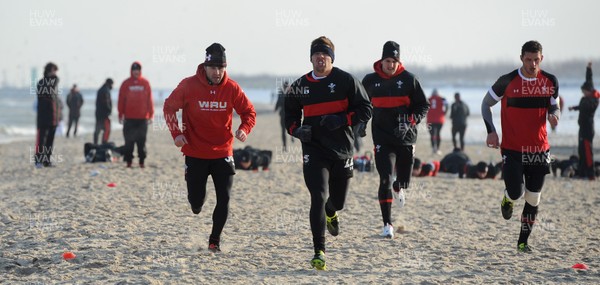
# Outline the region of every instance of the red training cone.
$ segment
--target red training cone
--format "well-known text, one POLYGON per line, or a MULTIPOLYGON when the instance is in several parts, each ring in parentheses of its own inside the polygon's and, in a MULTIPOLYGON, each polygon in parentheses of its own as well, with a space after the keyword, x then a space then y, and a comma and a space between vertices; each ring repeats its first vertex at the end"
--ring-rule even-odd
POLYGON ((582 263, 578 263, 572 266, 573 269, 583 270, 587 270, 589 269, 588 266, 582 263))
POLYGON ((76 258, 76 255, 74 253, 70 252, 64 252, 62 256, 65 260, 70 260, 76 258))
POLYGON ((110 183, 108 183, 107 186, 112 188, 115 187, 116 187, 116 183, 112 182, 110 183))

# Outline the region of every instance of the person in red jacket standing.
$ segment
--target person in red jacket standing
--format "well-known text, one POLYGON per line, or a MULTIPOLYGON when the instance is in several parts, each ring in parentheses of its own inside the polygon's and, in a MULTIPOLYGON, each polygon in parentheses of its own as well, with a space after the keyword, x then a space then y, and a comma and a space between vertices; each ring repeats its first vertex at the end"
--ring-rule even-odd
POLYGON ((144 169, 144 162, 147 154, 145 145, 148 126, 151 122, 154 114, 154 107, 150 84, 146 78, 142 77, 141 72, 141 64, 136 61, 131 65, 131 76, 123 82, 120 88, 118 102, 118 108, 119 122, 123 124, 123 132, 125 141, 125 145, 123 149, 123 155, 128 168, 132 166, 134 145, 137 145, 139 162, 140 167, 144 169))
POLYGON ((430 108, 427 114, 427 122, 429 126, 431 139, 432 150, 434 154, 441 154, 440 148, 441 136, 441 130, 443 125, 445 121, 445 116, 447 112, 448 108, 448 104, 445 98, 439 95, 438 91, 434 89, 430 98, 429 99, 430 108))
POLYGON ((239 85, 228 77, 226 70, 226 61, 225 48, 218 43, 214 43, 206 49, 205 63, 199 65, 195 75, 183 79, 177 87, 165 101, 163 109, 165 120, 177 147, 181 147, 181 151, 185 156, 185 163, 186 167, 185 176, 188 192, 188 200, 194 214, 199 214, 206 198, 206 187, 208 176, 211 176, 215 186, 217 202, 213 214, 213 225, 211 234, 209 238, 209 250, 215 252, 220 251, 220 237, 228 216, 230 193, 235 172, 233 153, 232 114, 234 109, 241 119, 241 123, 235 133, 237 139, 244 142, 255 124, 256 113, 253 106, 239 85), (176 113, 182 109, 182 125, 180 128, 176 113))

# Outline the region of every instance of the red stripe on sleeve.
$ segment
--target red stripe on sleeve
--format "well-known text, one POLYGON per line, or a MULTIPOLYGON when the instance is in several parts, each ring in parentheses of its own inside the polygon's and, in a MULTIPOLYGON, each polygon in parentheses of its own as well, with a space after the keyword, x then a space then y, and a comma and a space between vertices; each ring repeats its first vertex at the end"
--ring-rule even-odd
POLYGON ((389 108, 403 106, 408 106, 410 103, 410 98, 407 96, 395 96, 393 97, 373 97, 371 100, 373 107, 384 108, 389 108))
POLYGON ((348 105, 348 99, 344 99, 335 101, 321 103, 306 105, 303 108, 305 118, 306 117, 317 116, 336 113, 343 112, 347 111, 348 105))

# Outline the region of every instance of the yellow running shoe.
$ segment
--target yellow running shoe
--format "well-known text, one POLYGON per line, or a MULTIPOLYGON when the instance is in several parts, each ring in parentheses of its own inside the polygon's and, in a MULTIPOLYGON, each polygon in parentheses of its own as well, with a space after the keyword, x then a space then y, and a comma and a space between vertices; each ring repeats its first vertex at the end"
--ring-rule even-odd
POLYGON ((325 254, 322 250, 318 250, 320 251, 316 252, 313 258, 310 262, 312 267, 318 270, 326 270, 326 267, 325 254))

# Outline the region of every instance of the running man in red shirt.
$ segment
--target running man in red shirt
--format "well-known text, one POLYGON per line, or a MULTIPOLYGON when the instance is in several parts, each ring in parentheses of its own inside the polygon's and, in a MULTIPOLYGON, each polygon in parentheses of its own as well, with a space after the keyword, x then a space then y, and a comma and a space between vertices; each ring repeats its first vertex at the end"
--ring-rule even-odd
POLYGON ((500 77, 484 97, 481 108, 484 121, 488 134, 486 141, 489 148, 501 148, 503 163, 503 173, 505 185, 505 192, 501 204, 501 209, 503 217, 508 220, 512 217, 514 202, 524 196, 525 203, 521 219, 521 229, 517 245, 518 252, 531 252, 531 248, 528 244, 528 238, 532 230, 536 217, 545 175, 549 173, 550 151, 546 127, 546 119, 552 127, 557 125, 560 115, 558 93, 558 82, 555 76, 540 69, 540 65, 543 59, 542 46, 538 41, 528 41, 522 46, 520 58, 522 62, 522 67, 500 77), (501 103, 502 140, 501 145, 493 123, 491 107, 497 103, 501 103), (526 186, 523 192, 523 181, 526 186))
POLYGON ((427 122, 429 127, 432 150, 434 154, 442 155, 440 148, 441 138, 441 130, 445 121, 445 116, 448 110, 448 104, 445 98, 439 95, 438 91, 434 89, 431 96, 428 98, 430 107, 427 114, 427 122))
POLYGON ((234 134, 237 139, 244 142, 254 126, 256 115, 254 108, 239 85, 228 77, 226 70, 226 61, 225 48, 218 43, 214 43, 206 49, 205 63, 199 65, 195 74, 182 80, 177 87, 165 101, 163 109, 166 123, 177 147, 181 147, 181 151, 185 156, 185 163, 186 167, 185 176, 188 192, 188 200, 194 214, 199 214, 206 199, 206 187, 208 176, 211 175, 215 188, 217 201, 213 214, 213 225, 211 234, 209 238, 209 250, 215 252, 220 251, 220 237, 228 216, 230 194, 235 170, 233 154, 232 116, 234 109, 241 119, 241 123, 234 134), (180 128, 176 113, 182 109, 182 125, 180 128))

